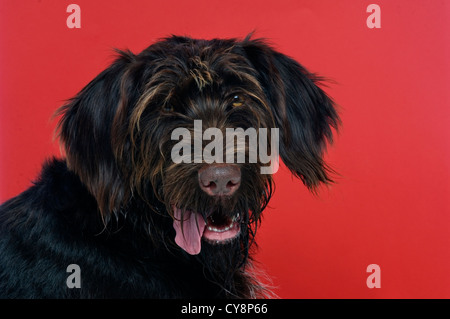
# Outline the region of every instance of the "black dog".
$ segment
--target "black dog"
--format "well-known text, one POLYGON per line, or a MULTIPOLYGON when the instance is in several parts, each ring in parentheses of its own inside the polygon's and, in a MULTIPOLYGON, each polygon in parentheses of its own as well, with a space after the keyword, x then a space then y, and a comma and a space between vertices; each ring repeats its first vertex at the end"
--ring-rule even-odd
MULTIPOLYGON (((273 185, 271 174, 261 174, 262 162, 249 162, 250 142, 245 143, 245 162, 227 163, 198 161, 175 163, 171 155, 178 140, 172 138, 175 128, 184 128, 195 135, 194 120, 201 120, 202 129, 215 127, 225 134, 227 128, 279 128, 279 154, 286 166, 312 190, 322 183, 331 183, 331 171, 323 161, 323 150, 340 122, 333 101, 316 85, 322 79, 310 73, 295 61, 269 47, 264 41, 247 38, 241 41, 230 39, 199 40, 174 36, 155 43, 138 55, 120 51, 117 60, 91 82, 74 98, 59 110, 60 119, 58 131, 67 158, 48 160, 34 186, 0 206, 0 296, 4 298, 172 298, 213 297, 250 298, 267 296, 267 290, 259 281, 250 262, 255 233, 263 211, 272 195, 273 185)), ((268 138, 270 148, 275 150, 272 138, 268 138)))

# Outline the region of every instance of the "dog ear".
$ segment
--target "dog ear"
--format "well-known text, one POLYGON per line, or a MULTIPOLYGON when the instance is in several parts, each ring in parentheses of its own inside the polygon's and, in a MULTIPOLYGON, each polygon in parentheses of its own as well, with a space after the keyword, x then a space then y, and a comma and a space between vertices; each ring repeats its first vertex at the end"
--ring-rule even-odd
POLYGON ((130 98, 127 91, 127 71, 135 56, 130 52, 119 52, 120 56, 112 65, 101 73, 85 87, 72 99, 57 111, 56 116, 61 116, 57 129, 58 135, 65 150, 69 169, 76 173, 96 199, 101 213, 106 223, 112 213, 117 214, 124 199, 128 192, 117 164, 112 146, 112 124, 119 105, 130 98))
POLYGON ((332 182, 330 175, 332 171, 323 160, 323 155, 327 141, 331 143, 333 136, 333 128, 337 130, 340 120, 333 102, 321 88, 317 85, 322 79, 308 71, 294 60, 274 50, 261 40, 251 40, 247 38, 243 43, 243 47, 250 62, 256 70, 275 119, 275 124, 280 130, 280 156, 285 164, 296 177, 300 178, 309 189, 314 189, 322 183, 332 182))

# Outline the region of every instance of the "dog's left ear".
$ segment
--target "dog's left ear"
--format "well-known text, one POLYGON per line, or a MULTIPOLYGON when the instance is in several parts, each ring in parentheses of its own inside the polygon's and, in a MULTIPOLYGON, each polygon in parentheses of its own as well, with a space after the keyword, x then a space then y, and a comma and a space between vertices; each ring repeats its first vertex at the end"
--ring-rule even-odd
POLYGON ((323 160, 323 155, 327 141, 331 143, 333 136, 333 129, 337 130, 340 120, 333 102, 322 89, 317 86, 321 78, 309 72, 294 60, 274 50, 261 40, 251 40, 247 38, 242 43, 246 56, 258 74, 260 81, 275 118, 275 124, 280 130, 280 156, 284 163, 296 177, 300 178, 309 189, 313 189, 322 183, 332 182, 330 175, 332 171, 323 160))

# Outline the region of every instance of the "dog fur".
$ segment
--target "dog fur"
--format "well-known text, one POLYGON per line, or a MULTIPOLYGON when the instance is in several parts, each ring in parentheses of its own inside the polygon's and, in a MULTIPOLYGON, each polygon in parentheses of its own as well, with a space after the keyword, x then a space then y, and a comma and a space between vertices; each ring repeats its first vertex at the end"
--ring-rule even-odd
POLYGON ((175 164, 169 158, 174 143, 169 136, 176 127, 185 127, 193 131, 193 120, 202 119, 203 127, 232 128, 280 128, 280 156, 287 168, 312 191, 321 185, 332 182, 332 171, 323 160, 323 154, 340 122, 334 103, 317 84, 323 80, 289 57, 278 52, 262 40, 250 38, 201 40, 172 36, 155 43, 137 55, 127 51, 118 51, 118 58, 57 112, 59 116, 58 134, 65 151, 65 158, 48 160, 34 186, 3 204, 0 209, 0 298, 254 298, 267 296, 270 292, 260 282, 252 263, 251 254, 255 246, 255 234, 263 211, 272 196, 274 184, 271 175, 260 174, 261 163, 234 164, 240 172, 240 186, 231 196, 212 196, 200 189, 198 173, 207 163, 175 164), (196 212, 206 221, 211 217, 226 220, 237 214, 240 230, 238 238, 219 244, 202 239, 200 254, 189 254, 175 243, 175 210, 181 212, 181 225, 188 212, 196 212), (81 288, 69 288, 66 283, 69 264, 77 264, 81 270, 81 288))

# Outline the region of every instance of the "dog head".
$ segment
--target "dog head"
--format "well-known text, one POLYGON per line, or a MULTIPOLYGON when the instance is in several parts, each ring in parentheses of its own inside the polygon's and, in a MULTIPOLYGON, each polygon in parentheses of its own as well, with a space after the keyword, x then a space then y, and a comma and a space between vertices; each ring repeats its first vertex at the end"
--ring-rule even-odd
POLYGON ((242 263, 246 257, 262 212, 270 199, 273 189, 271 174, 262 174, 261 169, 268 165, 259 159, 251 161, 254 144, 267 142, 266 151, 273 154, 279 149, 279 155, 290 171, 312 191, 321 184, 331 182, 330 171, 323 159, 323 152, 339 122, 333 102, 317 85, 321 79, 308 71, 292 59, 274 50, 263 41, 247 38, 243 40, 199 40, 174 36, 155 43, 139 54, 121 51, 115 62, 92 81, 74 98, 60 109, 59 135, 65 148, 69 168, 75 172, 97 200, 100 211, 106 223, 114 215, 131 214, 129 207, 135 201, 143 202, 138 214, 152 236, 160 228, 153 216, 164 216, 173 222, 176 243, 190 254, 198 254, 204 244, 214 250, 220 244, 232 246, 239 253, 238 263, 242 263), (227 144, 227 129, 239 129, 248 132, 256 131, 256 141, 246 136, 240 147, 227 144), (182 160, 174 160, 173 154, 180 155, 182 160), (277 135, 269 134, 276 129, 277 135))

